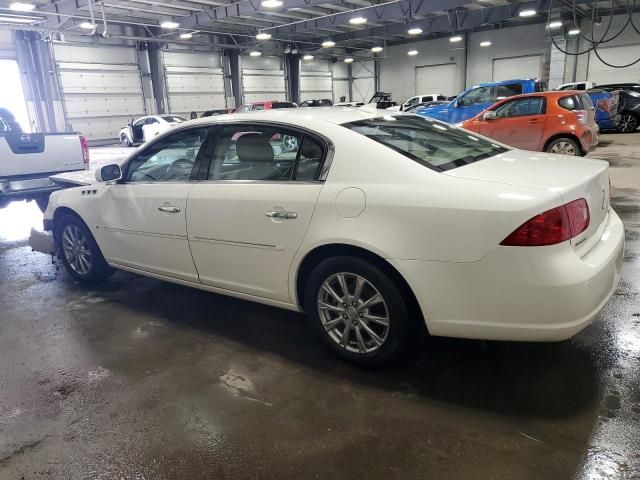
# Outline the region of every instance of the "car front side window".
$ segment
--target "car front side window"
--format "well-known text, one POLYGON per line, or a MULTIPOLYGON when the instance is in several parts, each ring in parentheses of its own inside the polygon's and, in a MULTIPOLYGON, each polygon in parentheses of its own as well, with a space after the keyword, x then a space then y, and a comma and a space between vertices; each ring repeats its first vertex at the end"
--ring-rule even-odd
POLYGON ((494 110, 497 118, 506 118, 533 115, 538 115, 544 112, 544 100, 540 96, 535 98, 531 98, 515 100, 507 102, 501 105, 494 110))
POLYGON ((278 126, 256 125, 236 125, 223 127, 221 132, 217 137, 217 143, 207 178, 211 180, 220 180, 301 181, 311 181, 317 179, 324 157, 324 148, 318 140, 302 133, 278 126))
POLYGON ((166 182, 189 181, 196 158, 208 134, 209 127, 200 127, 179 131, 154 143, 132 159, 127 167, 125 179, 126 183, 147 182, 166 182))
POLYGON ((483 103, 487 103, 491 101, 491 87, 478 87, 468 92, 466 95, 465 95, 459 99, 458 104, 460 106, 468 106, 483 103))

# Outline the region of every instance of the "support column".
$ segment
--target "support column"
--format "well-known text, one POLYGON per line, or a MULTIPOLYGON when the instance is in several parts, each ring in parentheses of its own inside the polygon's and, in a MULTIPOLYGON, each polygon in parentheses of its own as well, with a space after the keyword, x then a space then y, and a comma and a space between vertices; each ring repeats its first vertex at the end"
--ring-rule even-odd
POLYGON ((159 45, 148 43, 148 51, 149 69, 152 87, 153 95, 155 99, 155 104, 158 114, 164 114, 168 113, 166 87, 162 57, 162 51, 159 45))
POLYGON ((289 78, 290 92, 290 100, 296 103, 300 103, 300 55, 293 54, 288 55, 287 67, 287 74, 289 78))
POLYGON ((353 80, 352 69, 352 65, 350 62, 348 65, 348 91, 349 97, 348 101, 351 102, 353 101, 353 80))
POLYGON ((240 55, 238 51, 228 51, 232 95, 234 98, 236 108, 241 106, 243 101, 242 82, 241 59, 240 55))

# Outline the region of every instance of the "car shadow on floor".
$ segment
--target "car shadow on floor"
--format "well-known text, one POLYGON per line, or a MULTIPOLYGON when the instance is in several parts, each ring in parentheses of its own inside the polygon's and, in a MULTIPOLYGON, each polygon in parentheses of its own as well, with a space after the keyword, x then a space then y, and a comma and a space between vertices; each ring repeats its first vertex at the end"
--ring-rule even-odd
MULTIPOLYGON (((349 365, 333 357, 320 341, 304 315, 120 272, 96 290, 109 302, 115 303, 120 311, 130 312, 132 318, 137 315, 150 316, 166 324, 169 329, 196 329, 211 338, 234 342, 248 348, 258 356, 262 352, 277 356, 300 367, 368 387, 411 394, 416 397, 503 414, 547 418, 553 418, 573 415, 591 405, 598 396, 598 372, 592 356, 587 349, 571 341, 552 344, 538 343, 486 342, 432 337, 425 340, 416 358, 395 367, 378 370, 366 370, 349 365)), ((73 282, 64 271, 62 275, 70 289, 84 288, 73 282)))

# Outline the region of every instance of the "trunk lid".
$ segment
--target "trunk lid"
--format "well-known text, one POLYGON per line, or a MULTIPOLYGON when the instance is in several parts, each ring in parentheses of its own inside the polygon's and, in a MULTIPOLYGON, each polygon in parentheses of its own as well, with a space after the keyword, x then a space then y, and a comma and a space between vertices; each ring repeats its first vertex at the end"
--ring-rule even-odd
POLYGON ((81 143, 79 135, 66 133, 58 134, 26 133, 6 133, 0 136, 0 177, 36 176, 42 174, 80 170, 85 168, 81 143))
POLYGON ((449 176, 495 183, 533 188, 559 194, 563 205, 580 198, 585 198, 589 207, 590 222, 587 230, 571 239, 572 246, 580 256, 587 253, 599 238, 598 232, 602 230, 609 211, 609 182, 608 163, 604 161, 517 150, 511 150, 502 154, 442 173, 449 176))

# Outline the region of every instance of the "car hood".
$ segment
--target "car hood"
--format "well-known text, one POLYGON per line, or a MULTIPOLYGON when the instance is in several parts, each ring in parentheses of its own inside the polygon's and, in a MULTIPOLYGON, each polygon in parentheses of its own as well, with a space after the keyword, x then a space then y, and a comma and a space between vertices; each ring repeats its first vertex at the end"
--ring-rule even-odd
POLYGON ((557 155, 513 149, 501 154, 468 165, 444 172, 447 176, 532 188, 555 193, 563 194, 589 179, 599 176, 608 169, 608 165, 606 161, 570 156, 557 155))

